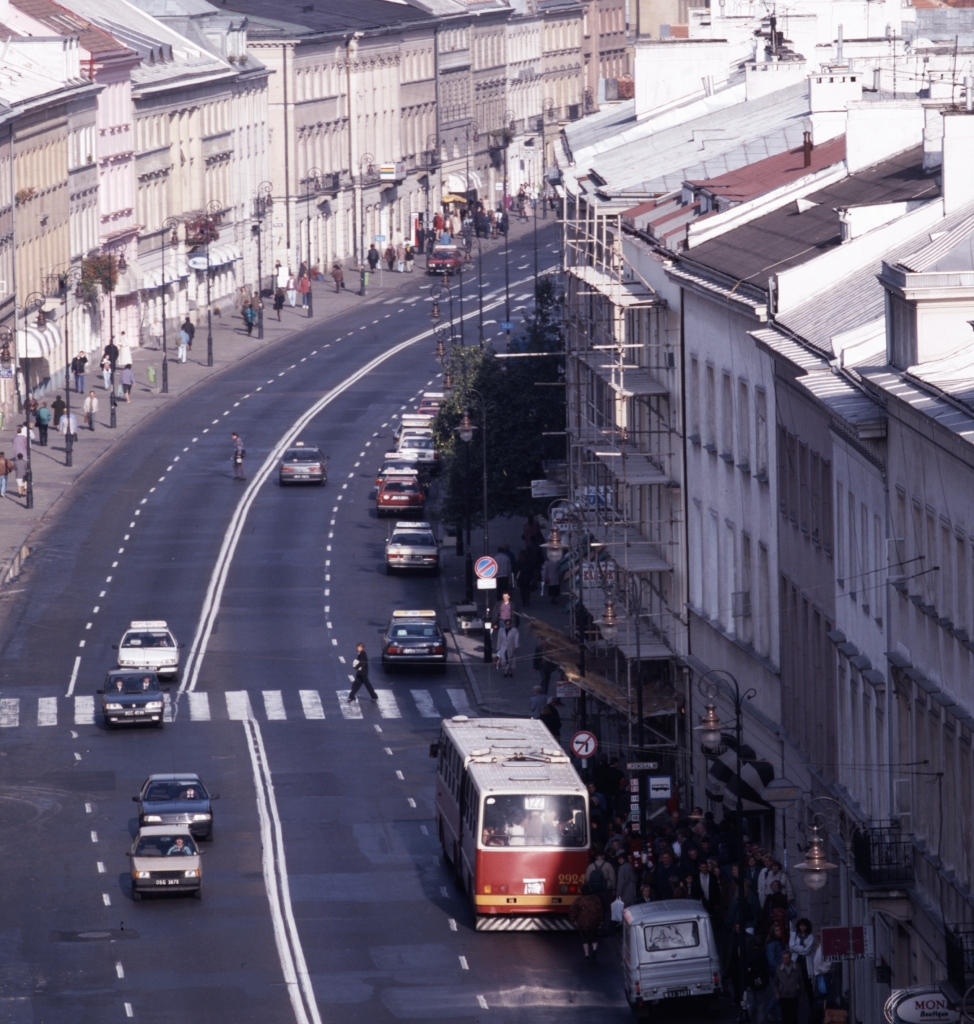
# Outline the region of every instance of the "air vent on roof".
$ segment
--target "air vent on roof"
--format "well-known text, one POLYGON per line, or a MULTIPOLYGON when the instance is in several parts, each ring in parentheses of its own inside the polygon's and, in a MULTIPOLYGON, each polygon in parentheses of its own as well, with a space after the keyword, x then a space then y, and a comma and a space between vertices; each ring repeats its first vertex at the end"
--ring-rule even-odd
POLYGON ((607 184, 606 180, 598 174, 595 170, 590 168, 588 172, 589 178, 599 187, 603 187, 607 184))
POLYGON ((796 200, 797 212, 800 214, 808 211, 818 206, 819 204, 810 200, 801 198, 796 200))

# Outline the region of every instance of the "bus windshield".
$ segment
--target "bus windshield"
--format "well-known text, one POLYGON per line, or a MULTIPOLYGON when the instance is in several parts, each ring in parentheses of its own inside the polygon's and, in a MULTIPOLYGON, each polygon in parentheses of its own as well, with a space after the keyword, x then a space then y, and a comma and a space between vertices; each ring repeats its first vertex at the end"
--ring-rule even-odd
POLYGON ((519 794, 490 796, 484 800, 482 838, 483 845, 490 847, 544 847, 581 848, 587 845, 586 797, 579 795, 519 794))

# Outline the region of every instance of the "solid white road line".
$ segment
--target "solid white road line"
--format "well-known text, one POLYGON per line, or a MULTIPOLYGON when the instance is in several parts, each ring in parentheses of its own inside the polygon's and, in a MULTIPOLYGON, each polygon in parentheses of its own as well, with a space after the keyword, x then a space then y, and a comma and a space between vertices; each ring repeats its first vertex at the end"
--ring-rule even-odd
POLYGON ((211 717, 209 702, 208 693, 199 691, 188 694, 191 721, 209 721, 211 717))
POLYGON ((57 697, 45 697, 38 700, 38 707, 37 722, 38 726, 57 726, 57 697))
POLYGON ((241 720, 245 721, 253 718, 253 714, 250 703, 249 695, 247 691, 225 691, 225 697, 228 714, 230 720, 241 720))
POLYGON ((297 1024, 322 1024, 294 918, 290 895, 282 831, 272 780, 259 724, 251 719, 243 722, 253 771, 261 833, 263 872, 277 948, 297 1024))
POLYGON ((441 718, 440 714, 433 701, 431 694, 426 690, 411 690, 411 694, 422 717, 431 718, 441 718))
POLYGON ((336 691, 341 712, 344 718, 349 719, 363 719, 363 713, 357 699, 353 702, 348 702, 349 689, 336 691))
POLYGON ((4 698, 0 700, 0 728, 19 727, 20 711, 20 698, 4 698))
POLYGON ((301 701, 304 714, 306 719, 322 720, 326 718, 323 708, 320 696, 317 690, 299 690, 299 696, 301 701))
POLYGON ((81 657, 79 654, 75 660, 66 696, 72 697, 77 678, 81 661, 81 657))
POLYGON ((266 716, 269 721, 281 721, 287 718, 281 691, 263 691, 263 697, 266 716))
POLYGON ((391 689, 377 689, 376 692, 378 699, 378 707, 381 717, 395 719, 402 717, 401 712, 391 689))
POLYGON ((452 703, 457 714, 471 717, 478 717, 477 713, 470 705, 465 690, 457 688, 447 688, 447 693, 452 703))
POLYGON ((93 696, 74 696, 75 710, 75 715, 74 720, 76 725, 94 724, 94 713, 95 709, 93 696))

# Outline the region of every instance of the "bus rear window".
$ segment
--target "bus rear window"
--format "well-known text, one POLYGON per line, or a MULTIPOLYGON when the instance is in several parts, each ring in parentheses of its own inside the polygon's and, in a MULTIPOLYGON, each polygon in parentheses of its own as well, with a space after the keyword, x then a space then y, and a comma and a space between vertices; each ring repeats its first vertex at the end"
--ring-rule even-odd
POLYGON ((487 797, 484 802, 482 834, 483 845, 489 847, 545 847, 579 848, 587 846, 587 827, 585 798, 579 795, 519 794, 487 797))

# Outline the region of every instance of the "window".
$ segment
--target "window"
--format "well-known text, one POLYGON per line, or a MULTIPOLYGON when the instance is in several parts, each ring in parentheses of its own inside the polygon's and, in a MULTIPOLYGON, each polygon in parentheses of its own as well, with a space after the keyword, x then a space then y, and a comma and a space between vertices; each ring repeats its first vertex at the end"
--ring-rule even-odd
POLYGON ((725 372, 722 377, 722 422, 721 455, 726 461, 733 461, 733 411, 732 382, 731 375, 725 372))
POLYGON ((715 371, 713 366, 709 365, 706 368, 706 446, 710 452, 716 452, 716 392, 715 371))
POLYGON ((690 370, 690 399, 689 403, 690 423, 690 440, 699 443, 701 438, 700 433, 700 425, 701 421, 700 412, 700 373, 699 360, 692 356, 690 370))
POLYGON ((738 435, 737 439, 738 449, 738 459, 740 468, 746 471, 750 470, 750 417, 748 385, 745 381, 740 381, 738 387, 738 435))
POLYGON ((799 513, 800 517, 799 524, 802 531, 808 534, 810 527, 810 487, 809 450, 807 444, 798 441, 798 463, 799 513))
POLYGON ((768 476, 768 439, 767 416, 767 403, 765 390, 756 387, 755 392, 755 423, 756 429, 755 448, 756 475, 759 480, 766 483, 768 476))
POLYGON ((765 656, 770 656, 771 618, 771 607, 769 553, 768 546, 762 543, 759 546, 759 571, 758 578, 759 600, 758 605, 760 617, 758 623, 757 646, 758 652, 765 656))
POLYGON ((587 846, 587 826, 584 797, 576 795, 534 794, 488 796, 484 801, 482 837, 483 845, 490 847, 546 847, 577 848, 587 846))
POLYGON ((832 507, 832 473, 830 460, 822 458, 821 463, 821 483, 820 487, 821 499, 821 512, 820 516, 821 532, 821 541, 823 549, 828 553, 832 553, 833 538, 832 507))
POLYGON ((678 949, 693 948, 699 946, 699 929, 696 921, 648 926, 644 929, 645 945, 647 952, 662 952, 678 949))

